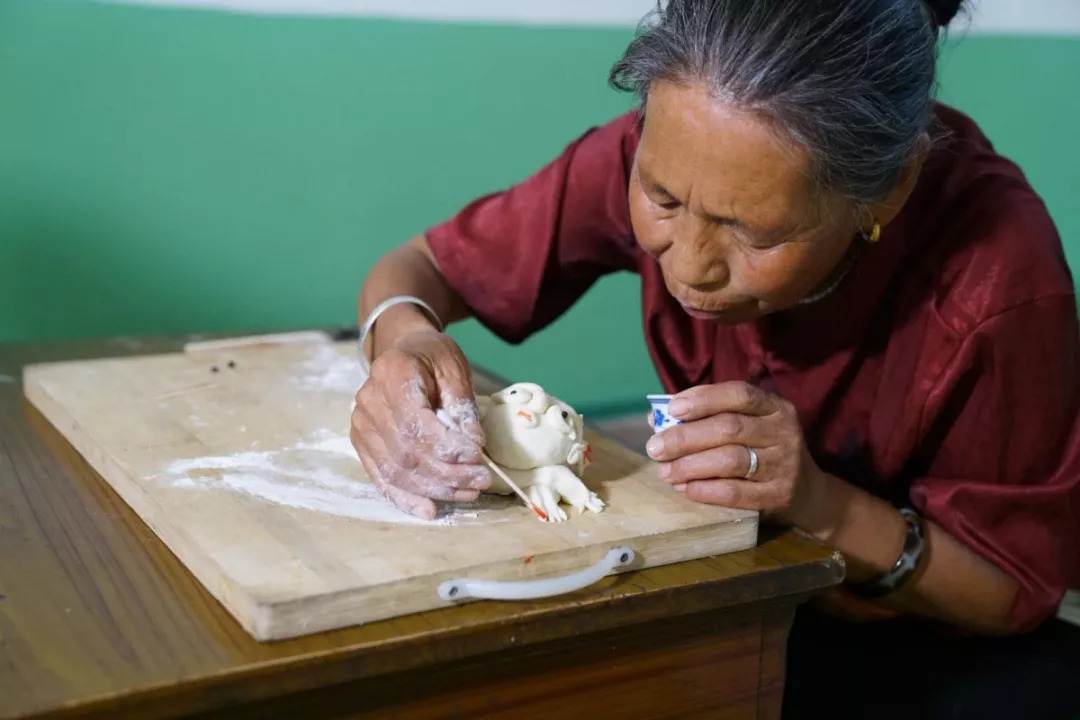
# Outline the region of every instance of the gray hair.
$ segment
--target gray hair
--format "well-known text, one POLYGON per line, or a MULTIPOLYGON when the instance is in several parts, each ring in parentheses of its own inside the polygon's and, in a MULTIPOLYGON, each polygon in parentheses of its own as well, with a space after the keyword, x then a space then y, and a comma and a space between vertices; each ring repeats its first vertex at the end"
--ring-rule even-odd
POLYGON ((636 93, 645 112, 650 85, 657 80, 704 85, 715 97, 771 119, 810 155, 813 180, 824 189, 841 193, 862 207, 884 198, 898 181, 900 170, 915 152, 921 135, 931 127, 938 32, 955 17, 963 0, 672 0, 646 17, 622 58, 612 68, 609 81, 615 88, 636 93))

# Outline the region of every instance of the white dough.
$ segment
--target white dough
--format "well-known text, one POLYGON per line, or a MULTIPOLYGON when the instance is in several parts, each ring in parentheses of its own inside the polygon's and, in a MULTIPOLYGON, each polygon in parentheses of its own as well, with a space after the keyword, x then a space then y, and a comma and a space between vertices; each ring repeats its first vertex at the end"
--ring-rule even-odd
POLYGON ((502 467, 514 469, 530 469, 548 465, 558 465, 570 462, 576 464, 585 450, 581 417, 568 405, 546 394, 540 386, 529 383, 518 383, 491 396, 491 404, 481 410, 481 420, 487 440, 486 449, 490 457, 502 467))
MULTIPOLYGON (((485 451, 544 512, 553 523, 567 520, 566 512, 558 506, 561 500, 581 511, 601 512, 605 506, 604 502, 584 484, 581 478, 588 463, 588 447, 585 441, 583 418, 569 405, 546 393, 542 387, 533 383, 516 383, 490 396, 478 396, 477 403, 486 438, 485 451)), ((489 492, 508 495, 514 491, 493 473, 493 483, 489 492)))

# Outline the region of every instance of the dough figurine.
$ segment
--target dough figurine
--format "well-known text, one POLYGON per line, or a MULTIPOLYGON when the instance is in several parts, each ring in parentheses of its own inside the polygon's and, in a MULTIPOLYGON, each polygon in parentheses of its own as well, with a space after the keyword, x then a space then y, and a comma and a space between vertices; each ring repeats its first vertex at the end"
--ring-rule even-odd
MULTIPOLYGON (((587 509, 593 512, 602 512, 605 503, 583 483, 581 477, 590 461, 589 448, 584 439, 583 418, 567 404, 548 394, 538 385, 531 383, 516 383, 490 396, 478 396, 477 403, 486 439, 485 451, 521 488, 552 522, 564 522, 568 515, 558 506, 561 499, 582 513, 587 509)), ((509 494, 514 491, 493 473, 493 483, 488 493, 509 494)))

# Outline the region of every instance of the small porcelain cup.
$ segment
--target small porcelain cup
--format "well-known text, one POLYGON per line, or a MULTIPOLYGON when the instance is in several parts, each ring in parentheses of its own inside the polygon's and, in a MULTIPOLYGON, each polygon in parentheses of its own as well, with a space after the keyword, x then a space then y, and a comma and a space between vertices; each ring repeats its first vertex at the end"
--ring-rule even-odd
POLYGON ((646 396, 652 408, 653 433, 656 433, 683 422, 672 417, 668 411, 668 406, 673 395, 665 394, 651 394, 646 396))

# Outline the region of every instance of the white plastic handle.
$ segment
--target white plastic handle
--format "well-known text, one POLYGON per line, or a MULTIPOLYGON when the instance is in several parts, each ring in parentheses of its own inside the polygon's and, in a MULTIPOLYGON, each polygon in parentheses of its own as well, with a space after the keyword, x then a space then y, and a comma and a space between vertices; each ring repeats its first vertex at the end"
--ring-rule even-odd
POLYGON ((505 581, 470 579, 466 578, 447 580, 438 586, 438 595, 444 600, 459 600, 469 598, 504 600, 523 600, 549 597, 581 589, 599 581, 614 569, 632 563, 636 555, 630 547, 617 547, 608 551, 604 557, 591 567, 565 576, 525 581, 505 581))

